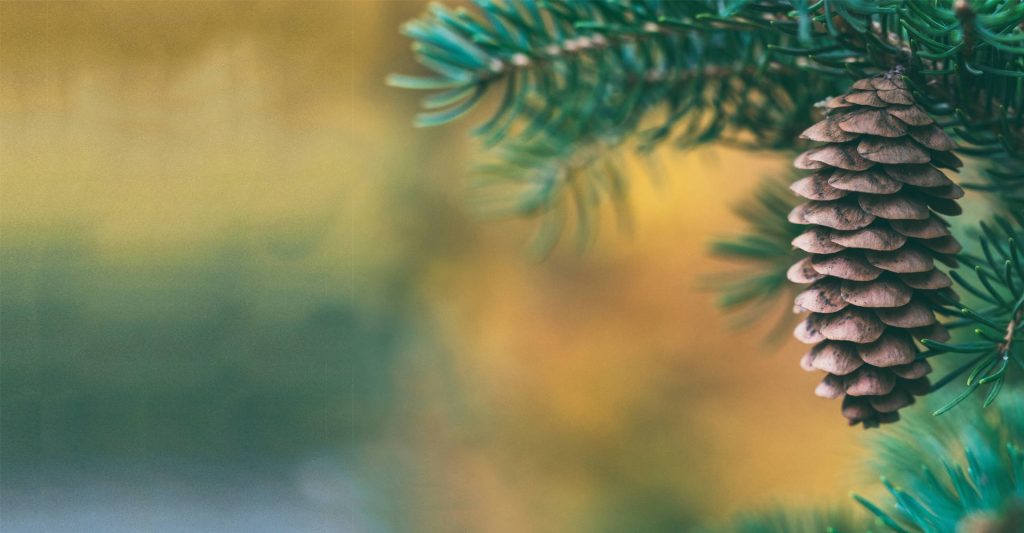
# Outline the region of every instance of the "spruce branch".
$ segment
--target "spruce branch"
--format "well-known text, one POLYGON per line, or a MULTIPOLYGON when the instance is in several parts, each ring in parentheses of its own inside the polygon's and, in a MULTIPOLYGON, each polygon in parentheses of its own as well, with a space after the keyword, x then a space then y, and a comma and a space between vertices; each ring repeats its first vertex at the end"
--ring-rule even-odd
MULTIPOLYGON (((495 175, 505 176, 509 184, 528 184, 549 181, 550 168, 572 169, 584 181, 600 179, 584 177, 592 169, 580 161, 605 161, 614 157, 589 157, 597 150, 610 153, 631 146, 645 154, 667 139, 684 148, 724 138, 747 147, 787 148, 815 111, 813 104, 837 89, 834 81, 796 67, 794 58, 771 59, 769 44, 795 44, 795 38, 775 35, 770 43, 763 35, 716 28, 697 20, 703 15, 721 13, 718 2, 603 1, 493 2, 481 0, 475 14, 466 9, 451 10, 435 4, 426 17, 409 23, 404 30, 414 41, 414 49, 420 62, 434 73, 428 77, 394 75, 388 79, 392 85, 435 92, 423 101, 428 110, 417 119, 418 125, 431 126, 453 121, 478 105, 491 92, 499 93, 496 111, 475 131, 486 147, 497 146, 497 157, 488 157, 489 184, 495 175), (515 153, 547 153, 545 164, 536 169, 517 163, 515 153)), ((548 187, 551 197, 538 197, 535 205, 557 209, 564 187, 548 187)), ((526 208, 520 214, 539 217, 543 227, 562 215, 526 208)), ((589 235, 580 235, 579 242, 589 241, 589 235)))
MULTIPOLYGON (((431 6, 429 14, 403 28, 413 40, 416 57, 433 74, 425 77, 395 75, 389 78, 391 85, 435 92, 426 98, 417 124, 428 126, 450 122, 474 109, 490 93, 501 93, 495 113, 475 131, 489 147, 503 142, 594 146, 595 139, 623 141, 635 136, 637 148, 647 152, 668 138, 684 149, 716 139, 747 147, 792 149, 796 134, 815 117, 812 103, 839 92, 849 80, 902 65, 916 100, 968 145, 959 151, 1000 162, 977 187, 992 191, 1001 200, 1022 198, 1021 154, 1024 148, 1024 6, 1012 1, 967 2, 963 1, 908 2, 904 1, 708 0, 673 2, 654 0, 519 0, 476 0, 477 11, 431 6)), ((629 143, 601 141, 603 146, 620 149, 629 143)), ((564 149, 565 160, 579 160, 564 149)))
POLYGON ((932 390, 938 390, 967 373, 966 386, 944 405, 934 412, 939 415, 947 412, 981 389, 988 389, 982 405, 987 407, 997 398, 1012 368, 1011 361, 1023 367, 1019 336, 1024 326, 1024 251, 1018 236, 1024 233, 1019 220, 998 217, 990 224, 982 223, 975 237, 978 252, 960 254, 958 259, 973 271, 973 281, 958 271, 951 272, 951 276, 964 293, 973 299, 974 303, 963 305, 956 301, 947 301, 946 312, 959 318, 946 324, 956 335, 959 342, 948 343, 926 338, 922 343, 930 350, 919 355, 920 359, 946 354, 959 354, 970 359, 933 384, 932 390))
POLYGON ((988 155, 981 154, 989 160, 986 168, 980 174, 985 182, 963 183, 964 188, 979 191, 986 193, 993 203, 1005 213, 1012 215, 1012 213, 1024 213, 1024 151, 1016 151, 1008 146, 1003 149, 997 149, 995 153, 988 155))
POLYGON ((719 293, 719 306, 727 311, 735 312, 734 321, 740 327, 749 326, 774 315, 777 326, 772 329, 769 338, 775 340, 790 329, 793 321, 790 302, 797 291, 787 280, 786 273, 791 264, 799 260, 799 252, 790 244, 802 231, 801 227, 788 221, 785 216, 798 204, 796 198, 788 188, 793 179, 773 179, 765 178, 751 198, 739 204, 734 211, 747 227, 745 233, 712 241, 710 250, 713 255, 736 264, 738 268, 709 278, 709 286, 719 293))
POLYGON ((966 406, 942 417, 913 416, 894 430, 877 436, 868 443, 877 450, 873 469, 878 473, 891 501, 881 506, 855 493, 854 498, 878 519, 879 525, 893 531, 915 532, 978 531, 1019 531, 1024 525, 1024 452, 1020 448, 1024 433, 1024 394, 1012 390, 993 412, 982 413, 980 405, 966 406))
POLYGON ((575 227, 576 247, 581 251, 588 247, 599 223, 599 204, 606 200, 614 206, 619 226, 626 230, 632 225, 628 206, 629 184, 622 172, 619 156, 623 139, 594 137, 583 141, 565 144, 555 142, 509 142, 497 147, 495 157, 478 166, 475 192, 476 206, 483 215, 493 217, 532 217, 539 220, 531 246, 533 255, 543 258, 557 245, 567 227, 575 227))

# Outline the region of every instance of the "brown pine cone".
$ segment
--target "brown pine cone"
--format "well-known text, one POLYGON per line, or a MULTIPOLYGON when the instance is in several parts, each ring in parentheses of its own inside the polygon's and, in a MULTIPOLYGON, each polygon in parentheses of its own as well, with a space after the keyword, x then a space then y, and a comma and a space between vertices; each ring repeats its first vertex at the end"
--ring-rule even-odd
POLYGON ((951 152, 956 143, 916 104, 897 70, 855 82, 850 92, 827 101, 827 117, 804 132, 801 137, 826 143, 803 153, 794 161, 797 168, 816 171, 791 185, 794 192, 807 200, 790 212, 789 221, 809 226, 792 244, 811 255, 789 268, 788 278, 795 283, 811 285, 795 299, 795 312, 812 312, 795 330, 796 339, 815 346, 801 359, 801 367, 828 373, 815 391, 818 396, 843 399, 842 412, 851 425, 863 424, 866 429, 899 419, 898 410, 929 390, 929 362, 916 359, 919 350, 913 339, 949 340, 948 332, 937 321, 930 306, 944 297, 954 298, 949 277, 935 267, 935 260, 954 268, 960 246, 939 214, 956 215, 962 211, 956 201, 964 192, 938 168, 955 170, 963 165, 951 152))

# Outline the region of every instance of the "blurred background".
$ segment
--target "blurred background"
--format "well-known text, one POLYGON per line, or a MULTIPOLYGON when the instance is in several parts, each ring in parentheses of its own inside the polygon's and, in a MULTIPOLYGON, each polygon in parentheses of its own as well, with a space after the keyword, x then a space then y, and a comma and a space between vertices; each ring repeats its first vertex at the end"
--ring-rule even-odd
POLYGON ((421 1, 345 1, 337 2, 6 2, 0 3, 0 259, 0 504, 0 531, 79 531, 678 531, 724 519, 741 508, 841 501, 861 477, 857 438, 838 418, 838 405, 810 395, 817 377, 798 370, 799 345, 764 343, 765 328, 735 330, 701 280, 729 267, 707 256, 709 240, 741 229, 729 207, 750 194, 759 178, 785 171, 785 158, 712 148, 663 154, 663 180, 633 180, 634 232, 626 236, 608 224, 591 250, 581 255, 566 245, 540 263, 524 252, 532 227, 528 221, 486 221, 475 217, 466 192, 475 148, 464 125, 420 131, 410 126, 420 95, 384 87, 388 72, 418 72, 398 25, 425 10, 421 1))

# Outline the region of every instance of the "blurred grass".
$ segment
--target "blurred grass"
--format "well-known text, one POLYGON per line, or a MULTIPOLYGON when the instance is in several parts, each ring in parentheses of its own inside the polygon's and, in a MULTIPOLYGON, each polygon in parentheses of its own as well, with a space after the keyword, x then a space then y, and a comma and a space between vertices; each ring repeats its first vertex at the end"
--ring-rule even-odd
POLYGON ((727 207, 785 161, 716 150, 665 158, 670 174, 660 188, 639 179, 632 193, 637 236, 622 237, 606 224, 597 247, 583 258, 562 249, 543 265, 530 263, 523 252, 530 224, 471 220, 464 188, 471 150, 462 129, 414 130, 409 126, 418 96, 382 87, 386 72, 414 69, 397 24, 423 10, 422 2, 256 3, 0 3, 0 293, 0 416, 0 461, 5 472, 106 458, 180 458, 223 462, 284 460, 323 449, 346 457, 377 502, 373 510, 398 531, 670 531, 754 504, 841 498, 847 489, 836 481, 857 453, 835 405, 811 397, 815 377, 799 371, 794 343, 767 357, 757 331, 738 334, 712 309, 713 296, 698 290, 701 275, 724 268, 704 253, 706 242, 739 227, 727 207))

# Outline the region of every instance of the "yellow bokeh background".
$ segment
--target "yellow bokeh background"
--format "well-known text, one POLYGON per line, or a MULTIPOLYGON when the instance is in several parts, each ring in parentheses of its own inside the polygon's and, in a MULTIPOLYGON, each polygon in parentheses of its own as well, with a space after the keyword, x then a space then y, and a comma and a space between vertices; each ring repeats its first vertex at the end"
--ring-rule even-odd
POLYGON ((743 229, 729 208, 751 194, 760 178, 786 173, 786 157, 713 148, 659 152, 665 175, 654 181, 631 162, 632 235, 605 224, 594 247, 582 255, 565 245, 541 263, 524 253, 532 223, 475 218, 467 190, 477 145, 468 139, 468 122, 424 131, 410 126, 420 96, 384 86, 389 71, 417 72, 398 25, 426 8, 418 1, 343 1, 339 2, 5 2, 0 5, 0 227, 4 260, 4 470, 73 463, 79 459, 170 456, 228 462, 237 448, 285 462, 310 450, 338 450, 356 475, 367 514, 384 530, 449 531, 675 531, 764 505, 838 503, 860 480, 861 449, 834 404, 811 395, 817 377, 798 369, 799 345, 766 343, 766 328, 735 329, 701 280, 731 267, 706 253, 710 240, 743 229), (338 335, 339 316, 361 326, 338 335), (84 425, 65 432, 67 419, 84 425))

